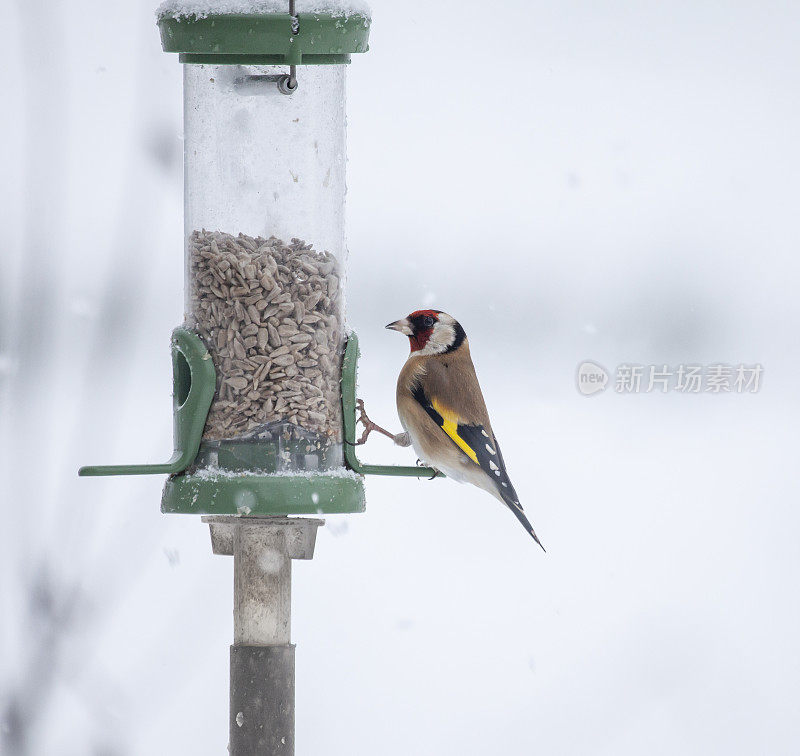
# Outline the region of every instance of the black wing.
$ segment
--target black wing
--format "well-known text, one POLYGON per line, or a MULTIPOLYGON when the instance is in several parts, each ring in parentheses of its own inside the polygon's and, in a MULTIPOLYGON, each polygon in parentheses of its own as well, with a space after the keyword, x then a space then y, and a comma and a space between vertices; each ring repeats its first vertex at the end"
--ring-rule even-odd
POLYGON ((413 396, 431 418, 466 456, 483 470, 493 482, 502 499, 538 544, 544 549, 524 512, 507 472, 499 446, 494 435, 481 425, 462 423, 455 412, 428 398, 418 384, 413 391, 413 396))

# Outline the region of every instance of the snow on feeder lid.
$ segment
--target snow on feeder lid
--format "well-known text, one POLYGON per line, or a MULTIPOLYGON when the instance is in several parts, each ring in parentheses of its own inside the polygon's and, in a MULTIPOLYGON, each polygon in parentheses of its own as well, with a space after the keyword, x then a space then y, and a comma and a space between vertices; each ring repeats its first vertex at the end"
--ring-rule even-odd
POLYGON ((184 67, 185 322, 173 335, 175 455, 163 465, 82 468, 81 475, 169 473, 161 511, 206 514, 276 514, 363 511, 364 504, 362 477, 344 467, 341 368, 345 338, 343 298, 345 163, 345 70, 351 53, 367 51, 370 11, 362 4, 315 0, 280 3, 269 0, 208 2, 170 0, 156 12, 164 50, 179 53, 184 67))

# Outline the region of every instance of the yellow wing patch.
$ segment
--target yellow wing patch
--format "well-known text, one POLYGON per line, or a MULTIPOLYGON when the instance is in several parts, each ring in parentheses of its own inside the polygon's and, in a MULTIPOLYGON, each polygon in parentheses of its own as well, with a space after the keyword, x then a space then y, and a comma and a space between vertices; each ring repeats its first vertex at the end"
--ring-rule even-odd
POLYGON ((475 464, 479 464, 476 453, 462 437, 458 434, 458 423, 459 419, 457 414, 451 410, 447 409, 434 399, 431 403, 433 408, 442 418, 442 429, 453 441, 475 464))

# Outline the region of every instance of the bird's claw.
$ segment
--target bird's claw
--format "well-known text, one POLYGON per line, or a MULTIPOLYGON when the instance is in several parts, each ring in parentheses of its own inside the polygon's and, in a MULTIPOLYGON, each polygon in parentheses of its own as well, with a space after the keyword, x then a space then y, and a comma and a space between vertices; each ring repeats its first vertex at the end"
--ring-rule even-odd
POLYGON ((370 434, 374 430, 379 429, 379 426, 372 422, 367 415, 364 406, 364 401, 361 399, 357 399, 356 406, 359 411, 359 415, 356 420, 356 424, 360 423, 364 426, 364 430, 359 439, 355 442, 354 446, 362 445, 366 442, 370 434))
POLYGON ((353 445, 360 445, 365 443, 371 432, 376 431, 390 438, 400 445, 408 445, 410 442, 401 443, 397 440, 408 435, 406 434, 396 435, 378 425, 369 419, 366 413, 363 400, 357 398, 356 406, 359 411, 359 415, 355 424, 361 423, 364 427, 364 431, 358 441, 353 445))
MULTIPOLYGON (((415 464, 419 467, 429 467, 431 466, 428 465, 418 458, 415 464)), ((431 467, 432 468, 433 472, 432 476, 426 480, 432 480, 438 477, 439 473, 436 469, 431 467)))

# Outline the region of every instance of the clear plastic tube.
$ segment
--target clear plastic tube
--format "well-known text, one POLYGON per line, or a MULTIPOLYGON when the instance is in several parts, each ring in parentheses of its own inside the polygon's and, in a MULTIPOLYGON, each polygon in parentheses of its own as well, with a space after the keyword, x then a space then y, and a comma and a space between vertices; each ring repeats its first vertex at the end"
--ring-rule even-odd
POLYGON ((286 67, 185 64, 184 69, 186 286, 186 325, 197 332, 210 351, 218 375, 217 390, 206 424, 201 460, 272 470, 317 469, 341 465, 341 428, 340 359, 344 329, 342 281, 344 251, 345 147, 345 69, 341 64, 300 67, 296 92, 282 95, 276 81, 286 73, 286 67))

